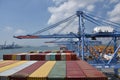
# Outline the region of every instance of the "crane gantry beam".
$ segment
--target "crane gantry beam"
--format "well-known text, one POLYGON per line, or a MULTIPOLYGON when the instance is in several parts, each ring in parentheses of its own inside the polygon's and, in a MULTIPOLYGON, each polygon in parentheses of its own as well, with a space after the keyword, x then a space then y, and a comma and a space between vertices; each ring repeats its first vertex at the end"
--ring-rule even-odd
MULTIPOLYGON (((82 37, 77 34, 73 33, 68 33, 70 34, 59 34, 45 35, 24 35, 18 36, 14 36, 14 38, 23 39, 34 39, 47 38, 78 38, 82 37)), ((86 39, 87 38, 98 37, 120 37, 120 33, 106 32, 99 32, 101 33, 97 33, 85 34, 86 39)))

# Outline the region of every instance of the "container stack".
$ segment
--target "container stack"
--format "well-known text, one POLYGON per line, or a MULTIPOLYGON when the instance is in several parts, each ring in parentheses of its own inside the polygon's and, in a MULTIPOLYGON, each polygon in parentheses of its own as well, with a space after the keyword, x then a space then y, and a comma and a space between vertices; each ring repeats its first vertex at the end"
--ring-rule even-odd
POLYGON ((33 53, 25 53, 7 54, 3 55, 3 61, 0 61, 0 80, 108 80, 106 76, 101 72, 97 70, 97 69, 90 65, 86 62, 79 59, 76 54, 71 51, 64 51, 62 52, 58 51, 54 52, 50 51, 44 51, 46 52, 37 53, 31 52, 33 53))
POLYGON ((108 80, 106 76, 99 71, 98 71, 93 67, 89 65, 89 64, 84 61, 80 60, 72 61, 14 61, 10 60, 12 61, 0 61, 0 80, 108 80), (84 66, 86 67, 83 67, 84 66))
POLYGON ((52 61, 57 60, 58 62, 58 60, 62 61, 60 60, 64 61, 68 60, 66 61, 73 60, 78 60, 78 58, 76 54, 71 52, 56 53, 50 52, 43 52, 41 53, 25 53, 11 54, 4 54, 3 56, 3 60, 37 60, 42 61, 43 60, 50 61, 48 60, 52 61))

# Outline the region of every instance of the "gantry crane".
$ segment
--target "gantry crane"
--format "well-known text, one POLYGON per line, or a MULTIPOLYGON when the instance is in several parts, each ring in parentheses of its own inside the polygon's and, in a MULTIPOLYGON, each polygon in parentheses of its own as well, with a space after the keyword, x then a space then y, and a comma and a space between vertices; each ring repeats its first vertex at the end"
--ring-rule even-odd
MULTIPOLYGON (((77 43, 78 47, 78 52, 80 57, 81 55, 82 60, 85 60, 84 50, 85 48, 86 47, 89 53, 90 54, 91 54, 90 51, 89 47, 90 43, 88 39, 89 38, 98 38, 103 37, 101 38, 109 37, 113 39, 111 40, 103 51, 104 52, 111 43, 113 40, 114 46, 114 51, 113 55, 111 59, 106 61, 107 60, 105 60, 100 56, 96 58, 95 56, 94 59, 92 62, 88 62, 92 65, 98 67, 96 66, 101 66, 101 68, 105 68, 105 66, 112 67, 110 68, 115 68, 116 73, 118 73, 118 68, 120 68, 120 63, 118 63, 117 54, 118 56, 118 51, 120 47, 120 45, 117 46, 117 38, 120 37, 120 32, 114 30, 113 32, 104 32, 90 33, 86 33, 85 30, 86 27, 85 26, 84 19, 94 24, 99 26, 104 25, 109 25, 116 28, 120 28, 120 24, 107 20, 104 19, 100 17, 97 17, 88 13, 84 13, 83 11, 77 11, 77 13, 61 21, 57 22, 57 23, 42 29, 38 31, 37 32, 30 35, 14 36, 15 38, 22 39, 30 39, 51 38, 76 38, 78 39, 77 43), (57 27, 61 24, 66 23, 64 22, 69 22, 70 24, 70 21, 75 20, 73 19, 78 18, 78 29, 77 33, 72 32, 65 34, 58 34, 44 35, 40 34, 51 29, 53 29, 57 27)), ((92 47, 94 51, 96 51, 93 45, 92 47)), ((97 52, 95 53, 99 55, 99 53, 97 52)))

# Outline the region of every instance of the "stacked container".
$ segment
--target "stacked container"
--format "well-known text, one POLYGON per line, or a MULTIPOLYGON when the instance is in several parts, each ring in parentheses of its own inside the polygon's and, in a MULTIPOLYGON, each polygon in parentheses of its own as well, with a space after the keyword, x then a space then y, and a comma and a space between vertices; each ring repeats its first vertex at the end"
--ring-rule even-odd
POLYGON ((87 80, 93 80, 94 77, 94 80, 107 80, 107 78, 103 73, 99 71, 95 68, 90 65, 86 62, 81 60, 82 61, 77 61, 77 62, 81 69, 84 73, 86 76, 87 80))
POLYGON ((0 80, 108 80, 106 76, 99 71, 97 69, 90 65, 86 62, 79 59, 76 54, 70 51, 64 51, 61 53, 57 51, 58 52, 45 51, 47 52, 37 53, 22 53, 14 54, 4 55, 3 57, 4 61, 0 61, 0 80))
POLYGON ((48 80, 65 80, 66 76, 66 62, 64 61, 57 61, 56 63, 50 72, 48 76, 48 80))
POLYGON ((70 79, 75 80, 86 80, 86 76, 82 71, 79 66, 76 62, 77 61, 67 61, 66 64, 66 76, 67 80, 72 80, 70 79))
POLYGON ((51 61, 56 60, 59 61, 57 60, 61 61, 65 61, 68 60, 66 61, 74 60, 78 60, 79 59, 75 53, 71 53, 68 51, 63 52, 65 53, 53 53, 49 51, 50 52, 46 51, 48 52, 38 53, 25 53, 11 54, 4 54, 3 57, 4 60, 40 60, 40 61, 44 60, 49 61, 50 60, 51 61))
POLYGON ((83 61, 1 61, 0 64, 1 68, 0 66, 0 80, 108 80, 106 76, 99 71, 95 69, 95 68, 83 61))

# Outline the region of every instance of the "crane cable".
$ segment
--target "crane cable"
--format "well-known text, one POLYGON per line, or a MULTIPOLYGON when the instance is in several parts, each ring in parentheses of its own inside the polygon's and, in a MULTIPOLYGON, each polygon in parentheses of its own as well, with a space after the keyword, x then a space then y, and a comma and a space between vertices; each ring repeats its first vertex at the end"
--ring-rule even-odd
POLYGON ((42 33, 43 32, 47 31, 56 27, 61 24, 66 22, 76 17, 75 13, 74 15, 71 16, 67 18, 56 23, 47 27, 40 30, 34 33, 33 34, 33 35, 42 33))
POLYGON ((93 23, 93 21, 95 25, 96 24, 99 26, 106 24, 107 23, 100 22, 102 21, 96 20, 96 19, 89 16, 85 14, 86 17, 89 21, 93 23), (92 21, 90 21, 90 20, 91 20, 92 21))
POLYGON ((94 16, 94 15, 88 13, 89 16, 90 14, 90 16, 98 18, 106 22, 111 23, 115 25, 120 26, 120 24, 109 20, 103 18, 98 16, 94 16))
POLYGON ((68 23, 65 24, 67 25, 65 25, 56 33, 60 33, 68 26, 75 20, 73 19, 77 19, 75 18, 70 20, 69 19, 68 23))
POLYGON ((115 27, 119 28, 118 27, 120 28, 120 24, 119 26, 118 24, 108 20, 103 20, 105 19, 101 20, 103 18, 101 18, 94 16, 95 17, 95 18, 92 18, 91 16, 85 14, 85 16, 103 25, 105 24, 108 25, 115 27), (94 19, 97 18, 100 20, 94 19))
MULTIPOLYGON (((61 33, 61 31, 62 31, 69 25, 74 21, 74 19, 70 19, 72 20, 69 20, 67 24, 62 27, 57 33, 61 33)), ((49 42, 54 42, 60 40, 62 38, 58 38, 52 41, 49 42)), ((55 34, 55 33, 54 32, 54 34, 55 34)))
POLYGON ((85 19, 97 25, 98 26, 100 26, 100 24, 95 21, 94 21, 87 17, 84 17, 85 19))

